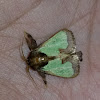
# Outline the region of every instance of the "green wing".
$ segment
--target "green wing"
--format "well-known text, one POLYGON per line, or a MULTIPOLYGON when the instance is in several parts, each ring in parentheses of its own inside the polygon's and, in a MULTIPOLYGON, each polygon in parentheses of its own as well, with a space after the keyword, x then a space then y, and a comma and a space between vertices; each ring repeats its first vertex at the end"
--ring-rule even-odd
MULTIPOLYGON (((55 75, 56 76, 70 78, 75 77, 79 74, 80 68, 79 64, 80 60, 79 59, 79 55, 77 54, 73 54, 75 55, 71 55, 64 64, 63 62, 62 64, 62 62, 60 58, 58 58, 54 60, 49 61, 48 64, 41 68, 41 70, 48 74, 55 75)), ((81 52, 76 52, 78 53, 82 56, 81 52)))
POLYGON ((76 49, 75 40, 72 32, 66 29, 62 29, 64 30, 61 30, 58 32, 48 40, 41 45, 37 48, 37 51, 45 54, 48 56, 55 56, 56 58, 56 59, 49 61, 48 64, 41 68, 42 71, 45 71, 45 73, 57 76, 63 77, 67 77, 67 78, 71 77, 75 77, 79 72, 79 58, 77 54, 73 55, 70 55, 76 52, 76 49), (64 63, 61 62, 64 60, 64 63))
POLYGON ((57 76, 62 77, 72 77, 74 74, 74 69, 72 67, 72 63, 70 62, 69 61, 63 64, 62 63, 62 62, 59 58, 57 59, 51 61, 50 60, 48 64, 44 66, 41 70, 46 72, 45 73, 57 76))
POLYGON ((62 29, 64 30, 61 30, 58 32, 48 40, 41 45, 40 46, 37 51, 38 51, 47 55, 48 56, 58 56, 60 54, 60 50, 62 50, 62 52, 64 52, 69 53, 70 52, 71 53, 72 52, 76 50, 75 47, 76 47, 75 44, 75 40, 72 32, 66 29, 62 29))

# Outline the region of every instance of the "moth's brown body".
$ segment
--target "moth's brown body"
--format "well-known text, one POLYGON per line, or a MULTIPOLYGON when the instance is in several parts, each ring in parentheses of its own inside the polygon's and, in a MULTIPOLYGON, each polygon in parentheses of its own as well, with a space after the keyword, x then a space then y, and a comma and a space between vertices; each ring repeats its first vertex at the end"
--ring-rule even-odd
POLYGON ((48 57, 46 54, 37 52, 35 51, 31 51, 27 59, 28 61, 27 62, 28 64, 33 70, 40 71, 40 68, 46 65, 46 63, 47 65, 49 61, 54 59, 54 57, 48 57))
POLYGON ((28 59, 28 64, 31 68, 35 70, 39 70, 39 68, 40 68, 48 63, 48 58, 45 54, 32 51, 31 51, 27 59, 28 59))

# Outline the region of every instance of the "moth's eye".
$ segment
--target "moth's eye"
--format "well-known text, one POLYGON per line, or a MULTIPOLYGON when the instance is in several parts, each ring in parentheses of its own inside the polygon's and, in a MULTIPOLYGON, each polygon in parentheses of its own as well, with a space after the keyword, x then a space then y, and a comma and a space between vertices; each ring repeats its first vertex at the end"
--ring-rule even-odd
POLYGON ((46 59, 42 58, 40 59, 43 61, 46 59))

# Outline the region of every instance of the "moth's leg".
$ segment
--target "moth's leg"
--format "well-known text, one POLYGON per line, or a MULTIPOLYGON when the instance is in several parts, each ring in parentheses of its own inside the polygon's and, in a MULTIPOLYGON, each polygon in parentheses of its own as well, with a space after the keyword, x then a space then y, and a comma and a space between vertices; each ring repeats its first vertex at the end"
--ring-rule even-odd
MULTIPOLYGON (((20 54, 21 58, 26 62, 27 65, 27 60, 24 55, 22 47, 23 45, 23 40, 20 48, 20 54)), ((31 80, 32 78, 32 81, 36 84, 29 71, 29 68, 31 67, 27 66, 26 68, 26 72, 28 75, 31 80)))
POLYGON ((46 76, 44 72, 38 71, 38 73, 42 78, 44 82, 45 85, 47 85, 46 76))
POLYGON ((30 50, 33 50, 37 48, 37 43, 36 42, 30 34, 26 32, 23 33, 26 35, 24 35, 27 43, 30 50))
POLYGON ((29 68, 31 67, 27 66, 26 68, 26 72, 30 79, 36 84, 34 80, 29 71, 29 68))

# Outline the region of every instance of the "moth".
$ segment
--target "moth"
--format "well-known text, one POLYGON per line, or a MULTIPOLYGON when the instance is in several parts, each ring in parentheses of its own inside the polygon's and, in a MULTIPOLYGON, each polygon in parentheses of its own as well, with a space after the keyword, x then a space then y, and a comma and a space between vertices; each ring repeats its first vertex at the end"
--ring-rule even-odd
POLYGON ((65 78, 71 78, 75 77, 79 74, 80 70, 80 61, 82 61, 82 52, 80 51, 77 52, 76 49, 76 44, 75 39, 73 34, 70 30, 64 29, 63 29, 59 31, 50 38, 43 43, 38 46, 35 40, 29 33, 25 32, 25 39, 29 48, 30 52, 27 58, 26 59, 23 53, 22 58, 23 56, 24 60, 28 66, 26 67, 26 71, 30 76, 32 78, 29 71, 30 68, 34 70, 35 71, 37 71, 40 76, 41 76, 43 80, 45 85, 47 84, 46 78, 46 74, 51 75, 52 75, 65 78))

